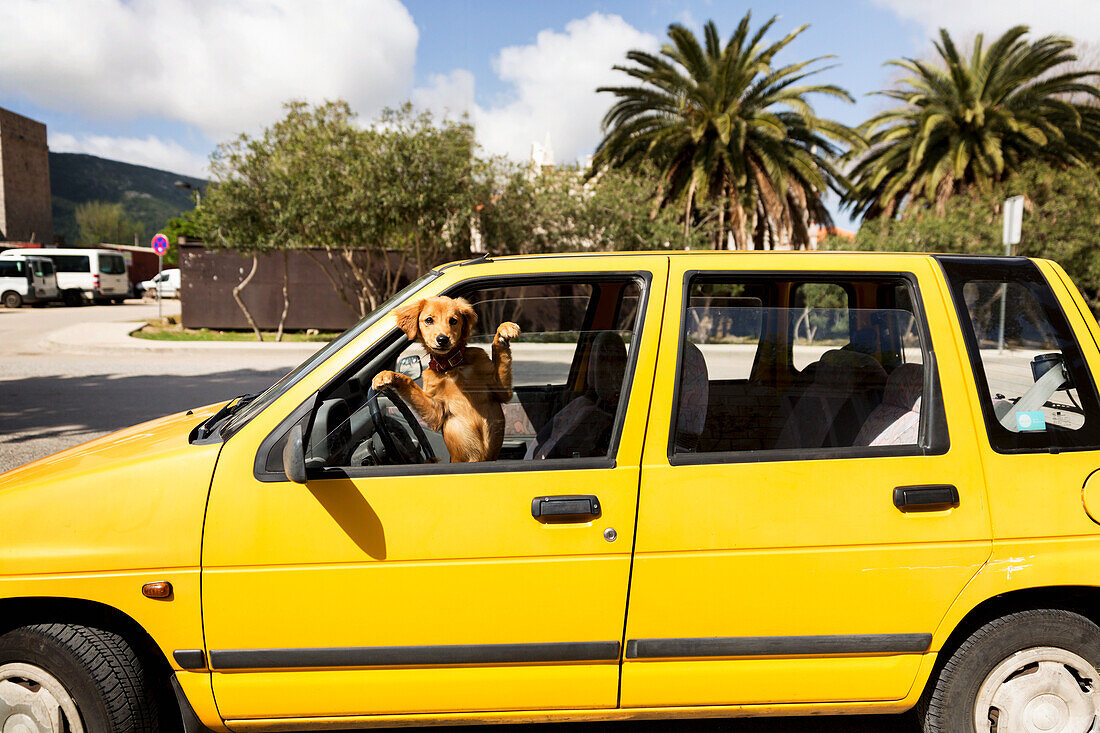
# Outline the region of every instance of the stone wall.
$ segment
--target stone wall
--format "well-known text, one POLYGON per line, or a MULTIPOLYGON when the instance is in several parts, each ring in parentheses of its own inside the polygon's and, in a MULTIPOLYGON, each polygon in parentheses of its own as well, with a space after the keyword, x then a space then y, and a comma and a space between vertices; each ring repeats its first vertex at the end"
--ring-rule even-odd
POLYGON ((0 240, 30 241, 48 243, 53 243, 52 211, 46 125, 0 108, 0 240))

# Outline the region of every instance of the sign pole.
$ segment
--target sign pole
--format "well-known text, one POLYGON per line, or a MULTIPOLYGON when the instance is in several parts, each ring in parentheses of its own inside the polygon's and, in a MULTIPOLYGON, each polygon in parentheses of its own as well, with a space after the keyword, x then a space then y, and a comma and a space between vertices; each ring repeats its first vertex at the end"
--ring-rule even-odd
MULTIPOLYGON (((1012 245, 1020 243, 1022 230, 1023 196, 1015 196, 1006 199, 1004 207, 1003 242, 1005 246, 1005 257, 1012 255, 1012 245)), ((1000 316, 998 334, 998 352, 1004 352, 1004 332, 1006 315, 1007 283, 1002 283, 1001 288, 1000 316)))
POLYGON ((158 321, 162 320, 162 289, 163 257, 167 252, 169 245, 169 241, 166 235, 162 233, 157 233, 152 240, 152 248, 158 257, 158 274, 154 282, 156 292, 158 307, 158 321))

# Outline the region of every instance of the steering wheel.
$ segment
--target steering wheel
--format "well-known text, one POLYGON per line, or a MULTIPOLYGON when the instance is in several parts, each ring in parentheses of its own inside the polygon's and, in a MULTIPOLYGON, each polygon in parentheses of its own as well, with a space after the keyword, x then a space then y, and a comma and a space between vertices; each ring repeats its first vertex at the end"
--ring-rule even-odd
POLYGON ((395 390, 386 390, 386 395, 398 409, 402 417, 416 436, 412 439, 403 431, 391 431, 390 418, 382 414, 378 401, 379 392, 372 387, 367 392, 367 404, 375 430, 379 436, 387 456, 401 464, 424 463, 433 463, 436 459, 434 452, 420 423, 410 408, 398 395, 395 390))

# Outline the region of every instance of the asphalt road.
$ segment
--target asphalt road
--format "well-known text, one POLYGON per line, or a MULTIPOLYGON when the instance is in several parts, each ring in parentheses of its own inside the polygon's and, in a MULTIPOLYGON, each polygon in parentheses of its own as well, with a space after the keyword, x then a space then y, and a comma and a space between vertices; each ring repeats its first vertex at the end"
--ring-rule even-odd
MULTIPOLYGON (((130 303, 123 306, 0 310, 0 472, 128 425, 266 387, 302 359, 302 351, 258 352, 254 350, 147 352, 89 347, 67 348, 47 343, 47 334, 82 324, 90 330, 103 322, 143 320, 156 314, 156 305, 130 303)), ((736 733, 914 733, 919 730, 910 716, 854 716, 801 719, 760 719, 528 725, 532 731, 590 733, 681 731, 720 731, 736 733)), ((477 727, 464 730, 500 731, 500 727, 477 727)), ((166 303, 169 311, 179 304, 166 303)))

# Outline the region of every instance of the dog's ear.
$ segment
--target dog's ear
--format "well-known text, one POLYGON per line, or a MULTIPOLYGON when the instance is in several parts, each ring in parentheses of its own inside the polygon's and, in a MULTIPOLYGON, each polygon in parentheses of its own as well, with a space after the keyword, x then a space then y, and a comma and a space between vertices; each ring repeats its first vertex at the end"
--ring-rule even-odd
POLYGON ((392 313, 395 317, 398 328, 405 332, 410 340, 414 340, 418 337, 419 331, 419 315, 425 302, 423 298, 393 309, 392 313))
POLYGON ((468 301, 463 298, 456 298, 455 303, 456 311, 463 319, 462 338, 463 342, 467 341, 473 328, 477 321, 477 315, 474 309, 468 301))

